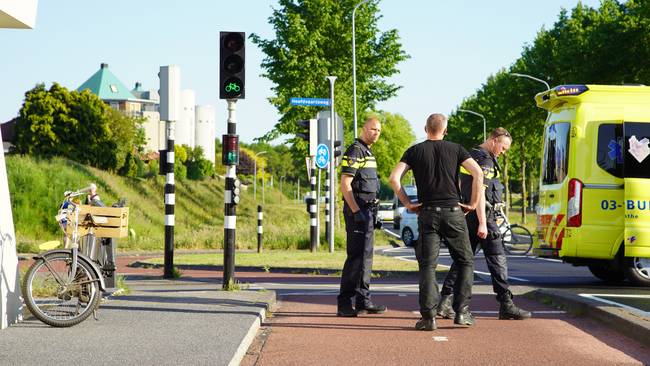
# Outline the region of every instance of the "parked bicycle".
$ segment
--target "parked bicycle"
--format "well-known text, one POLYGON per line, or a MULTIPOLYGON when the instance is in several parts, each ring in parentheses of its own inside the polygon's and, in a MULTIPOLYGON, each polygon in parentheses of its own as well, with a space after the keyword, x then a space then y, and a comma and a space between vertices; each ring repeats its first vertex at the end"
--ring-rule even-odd
POLYGON ((501 203, 495 205, 494 210, 495 210, 496 220, 501 236, 503 245, 506 252, 513 255, 526 255, 532 249, 533 241, 533 237, 529 230, 526 228, 517 224, 511 224, 504 212, 505 204, 501 203))
POLYGON ((36 318, 49 325, 57 327, 68 327, 80 323, 92 314, 97 320, 97 310, 104 291, 106 290, 105 277, 112 276, 115 269, 110 237, 125 237, 128 223, 128 208, 94 207, 80 204, 78 197, 86 195, 91 191, 90 187, 72 192, 67 190, 64 194, 64 200, 55 218, 64 233, 64 249, 52 249, 60 246, 59 242, 50 242, 46 243, 50 250, 34 257, 34 262, 26 272, 22 286, 22 291, 26 306, 36 318))

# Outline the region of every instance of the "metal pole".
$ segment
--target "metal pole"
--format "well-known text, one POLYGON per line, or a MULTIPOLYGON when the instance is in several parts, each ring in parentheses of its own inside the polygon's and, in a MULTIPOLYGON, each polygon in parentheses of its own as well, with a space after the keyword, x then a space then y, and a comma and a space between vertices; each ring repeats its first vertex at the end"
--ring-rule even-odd
POLYGON ((257 176, 257 167, 256 160, 256 156, 255 154, 254 161, 254 200, 256 203, 256 194, 257 176))
POLYGON ((470 110, 462 109, 458 109, 458 112, 462 112, 472 114, 481 117, 483 120, 483 127, 484 143, 487 139, 486 134, 486 121, 485 117, 481 114, 470 110))
POLYGON ((356 86, 356 44, 355 37, 356 39, 355 23, 355 19, 356 11, 358 8, 369 0, 364 0, 357 4, 354 8, 352 14, 352 53, 353 75, 353 110, 354 132, 354 136, 356 140, 358 131, 357 117, 356 86))
POLYGON ((256 203, 256 194, 257 176, 257 163, 256 165, 257 157, 260 155, 267 153, 267 151, 263 151, 256 153, 254 156, 254 199, 256 203))
POLYGON ((257 252, 260 253, 262 252, 263 244, 262 240, 263 230, 263 224, 262 226, 263 218, 263 213, 262 206, 258 204, 257 212, 258 210, 258 229, 257 234, 258 232, 257 239, 257 252))
POLYGON ((265 204, 265 178, 264 171, 262 171, 262 196, 263 204, 265 204))
POLYGON ((164 273, 163 278, 170 279, 174 277, 173 272, 174 231, 175 221, 174 209, 175 201, 174 166, 174 121, 167 121, 167 147, 166 156, 167 160, 166 179, 166 183, 164 189, 165 217, 165 236, 164 259, 164 273))
MULTIPOLYGON (((232 190, 235 189, 236 171, 236 164, 226 166, 224 201, 224 253, 223 282, 222 287, 226 290, 230 289, 232 284, 234 284, 235 256, 236 213, 236 204, 233 200, 232 190)), ((228 134, 236 135, 236 99, 228 99, 227 104, 228 113, 227 128, 228 134)))
POLYGON ((330 205, 330 224, 329 251, 334 253, 334 239, 335 231, 333 226, 335 211, 336 189, 335 185, 337 180, 336 177, 334 150, 334 141, 336 137, 336 127, 334 89, 334 84, 336 80, 337 76, 328 76, 325 78, 329 81, 330 87, 330 137, 330 160, 329 164, 330 180, 330 188, 331 198, 329 203, 330 205))
POLYGON ((317 250, 318 244, 317 217, 317 207, 316 184, 316 170, 315 157, 311 157, 311 164, 310 168, 311 172, 310 176, 311 200, 309 208, 310 224, 310 237, 311 251, 313 252, 317 250))
POLYGON ((550 85, 545 81, 541 79, 534 77, 530 75, 518 73, 510 73, 510 75, 527 78, 544 84, 546 86, 547 90, 550 90, 550 85))

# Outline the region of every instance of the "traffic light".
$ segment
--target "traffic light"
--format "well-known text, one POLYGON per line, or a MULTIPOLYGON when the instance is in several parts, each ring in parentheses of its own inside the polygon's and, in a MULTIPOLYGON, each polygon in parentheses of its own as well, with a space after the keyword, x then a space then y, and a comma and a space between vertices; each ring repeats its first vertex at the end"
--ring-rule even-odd
POLYGON ((239 165, 239 154, 238 135, 226 134, 222 136, 222 165, 239 165))
POLYGON ((220 32, 220 99, 244 99, 245 95, 245 32, 220 32))
MULTIPOLYGON (((317 117, 318 120, 317 125, 318 133, 317 144, 325 144, 329 149, 330 137, 330 112, 327 110, 318 112, 317 117)), ((343 119, 337 114, 335 114, 336 118, 336 122, 335 129, 336 137, 334 141, 334 155, 337 167, 340 164, 342 151, 342 141, 344 137, 343 126, 343 119)))
POLYGON ((309 156, 315 156, 318 143, 318 121, 315 119, 308 120, 301 120, 296 123, 303 128, 300 132, 296 133, 296 136, 308 142, 309 144, 309 156))

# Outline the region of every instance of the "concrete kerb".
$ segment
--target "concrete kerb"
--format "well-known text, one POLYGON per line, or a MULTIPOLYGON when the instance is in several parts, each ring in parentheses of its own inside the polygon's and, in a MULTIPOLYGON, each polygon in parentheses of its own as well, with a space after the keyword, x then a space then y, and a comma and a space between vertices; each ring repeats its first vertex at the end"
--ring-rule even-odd
POLYGON ((525 292, 524 296, 542 303, 562 308, 574 316, 582 316, 591 318, 610 328, 639 342, 646 346, 650 347, 650 319, 641 315, 619 307, 605 304, 592 299, 582 297, 572 292, 552 289, 537 289, 526 293, 525 292))

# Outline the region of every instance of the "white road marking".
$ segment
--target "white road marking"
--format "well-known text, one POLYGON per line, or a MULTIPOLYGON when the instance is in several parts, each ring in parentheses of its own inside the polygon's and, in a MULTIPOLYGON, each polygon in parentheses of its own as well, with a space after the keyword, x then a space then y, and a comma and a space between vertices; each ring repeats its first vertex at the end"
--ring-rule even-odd
MULTIPOLYGON (((512 276, 508 276, 508 279, 513 279, 522 282, 530 282, 529 280, 518 277, 512 276)), ((475 269, 474 273, 475 273, 486 276, 491 276, 490 273, 480 271, 476 271, 475 269)))
POLYGON ((434 336, 433 339, 434 341, 439 342, 444 342, 448 341, 448 338, 444 336, 434 336))
MULTIPOLYGON (((554 310, 550 311, 531 311, 532 314, 566 314, 566 311, 554 310)), ((489 315, 493 314, 497 314, 500 312, 498 311, 487 311, 489 310, 483 311, 479 310, 475 311, 476 310, 470 310, 472 314, 489 315)), ((412 311, 413 314, 420 315, 420 311, 412 311)))
POLYGON ((580 293, 579 296, 595 300, 604 303, 621 307, 641 315, 648 317, 650 317, 650 312, 639 309, 628 305, 605 299, 600 297, 625 298, 631 298, 650 299, 650 295, 610 294, 590 294, 580 293))

